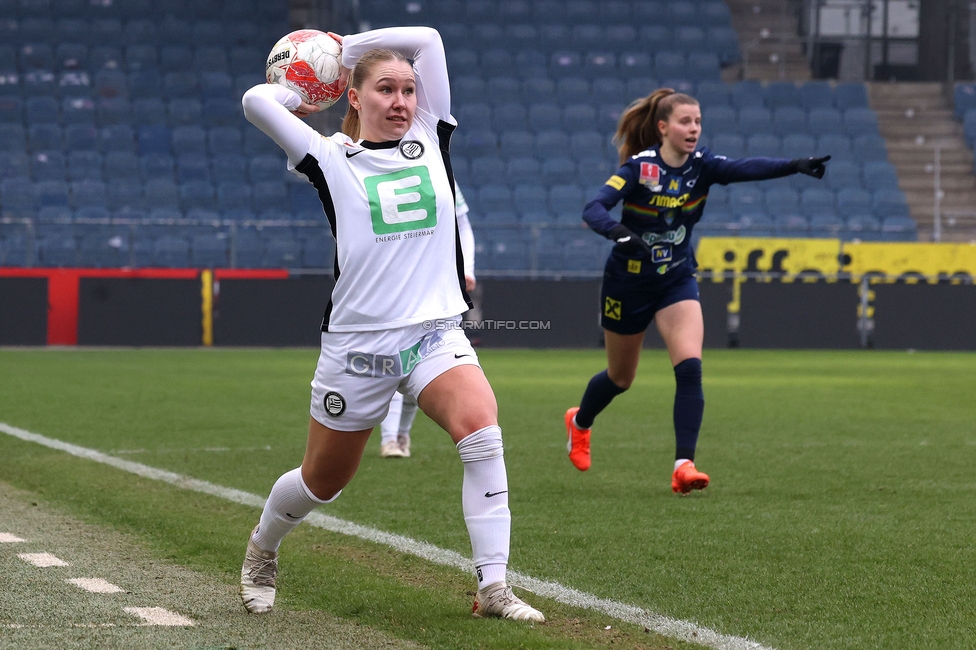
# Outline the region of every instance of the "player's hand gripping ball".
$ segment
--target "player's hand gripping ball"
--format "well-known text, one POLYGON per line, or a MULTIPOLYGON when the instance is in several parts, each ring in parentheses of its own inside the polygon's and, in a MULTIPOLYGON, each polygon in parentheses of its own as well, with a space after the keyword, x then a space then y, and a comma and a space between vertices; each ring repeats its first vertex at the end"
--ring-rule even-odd
POLYGON ((340 65, 341 45, 329 35, 318 30, 304 29, 289 33, 278 41, 269 54, 266 66, 266 78, 268 82, 282 85, 298 93, 304 102, 317 105, 322 109, 332 106, 343 94, 347 82, 340 65))

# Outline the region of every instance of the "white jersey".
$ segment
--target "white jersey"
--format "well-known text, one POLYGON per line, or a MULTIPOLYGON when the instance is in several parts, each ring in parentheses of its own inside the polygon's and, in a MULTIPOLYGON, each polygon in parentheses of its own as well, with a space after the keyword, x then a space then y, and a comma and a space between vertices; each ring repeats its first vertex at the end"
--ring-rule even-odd
POLYGON ((287 111, 300 105, 298 95, 278 85, 263 85, 250 89, 244 96, 245 116, 279 143, 288 155, 288 168, 308 179, 317 189, 337 243, 335 270, 336 284, 322 324, 323 331, 345 332, 386 330, 459 315, 471 307, 464 289, 462 256, 455 212, 454 182, 449 159, 450 139, 456 124, 450 113, 450 93, 443 47, 437 32, 428 28, 390 28, 344 37, 342 63, 351 69, 362 54, 375 47, 399 51, 414 62, 418 104, 413 123, 401 140, 383 143, 355 141, 340 132, 325 138, 287 111))

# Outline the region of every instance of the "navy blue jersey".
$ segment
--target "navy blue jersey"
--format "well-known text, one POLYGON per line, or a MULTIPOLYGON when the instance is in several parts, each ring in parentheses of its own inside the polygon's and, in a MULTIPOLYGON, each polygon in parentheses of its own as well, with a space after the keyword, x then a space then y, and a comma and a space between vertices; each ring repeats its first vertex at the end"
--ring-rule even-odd
POLYGON ((584 210, 583 218, 594 231, 606 237, 617 222, 607 212, 622 200, 623 204, 621 223, 643 239, 651 248, 651 255, 640 258, 625 256, 614 247, 608 267, 614 260, 626 266, 627 275, 636 274, 649 279, 656 275, 662 276, 674 270, 690 274, 697 266, 690 243, 692 229, 701 218, 711 185, 778 178, 793 173, 788 159, 758 158, 728 159, 703 148, 690 155, 683 166, 674 168, 666 164, 660 156, 658 145, 633 156, 610 178, 584 210))

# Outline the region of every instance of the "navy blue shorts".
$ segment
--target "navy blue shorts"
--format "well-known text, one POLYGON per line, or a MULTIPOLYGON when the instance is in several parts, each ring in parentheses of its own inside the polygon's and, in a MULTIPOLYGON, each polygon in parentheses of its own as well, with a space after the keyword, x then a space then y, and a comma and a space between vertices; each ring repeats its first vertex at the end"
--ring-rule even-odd
POLYGON ((622 277, 613 271, 609 263, 601 289, 601 303, 602 307, 601 324, 604 329, 623 335, 637 334, 646 331, 657 312, 673 304, 686 300, 699 300, 699 288, 695 275, 683 273, 674 279, 659 280, 652 282, 642 281, 640 277, 622 277))

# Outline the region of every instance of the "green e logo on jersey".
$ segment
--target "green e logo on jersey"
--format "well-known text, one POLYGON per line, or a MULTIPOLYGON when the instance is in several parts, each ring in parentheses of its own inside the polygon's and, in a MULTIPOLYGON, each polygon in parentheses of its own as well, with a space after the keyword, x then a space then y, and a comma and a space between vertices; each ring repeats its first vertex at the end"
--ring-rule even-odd
POLYGON ((435 192, 426 166, 417 166, 397 172, 364 178, 365 189, 368 195, 373 232, 378 235, 435 227, 437 222, 435 192))

